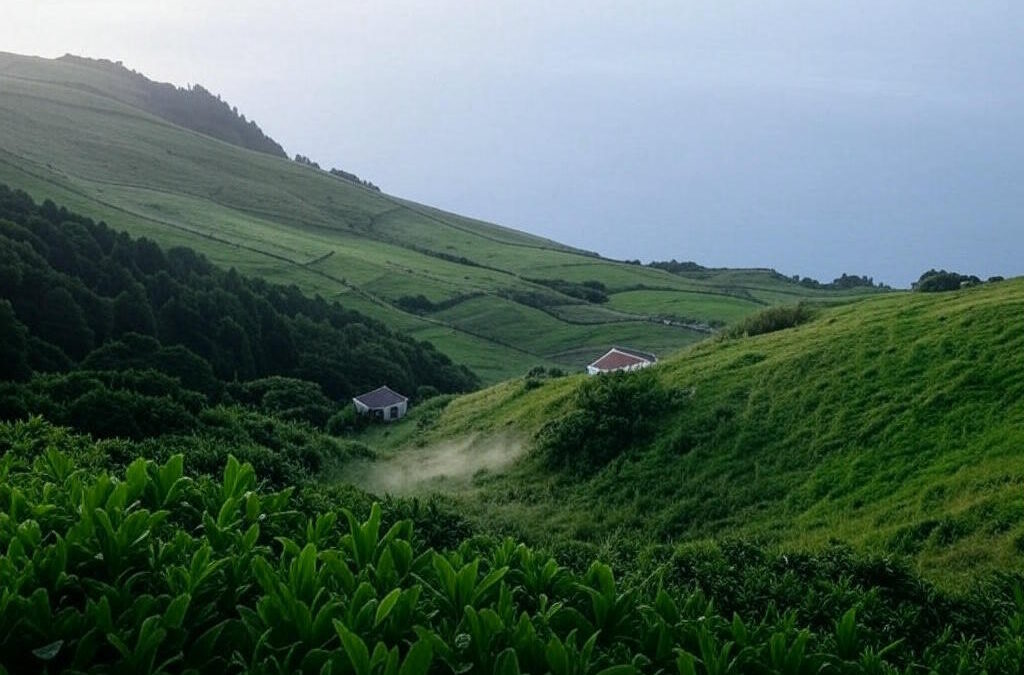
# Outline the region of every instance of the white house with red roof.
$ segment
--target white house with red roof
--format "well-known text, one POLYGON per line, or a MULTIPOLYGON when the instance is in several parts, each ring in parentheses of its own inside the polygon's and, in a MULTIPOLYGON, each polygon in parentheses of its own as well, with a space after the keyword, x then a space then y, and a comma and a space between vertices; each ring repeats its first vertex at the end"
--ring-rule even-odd
POLYGON ((408 398, 394 391, 385 385, 352 399, 357 413, 364 415, 369 415, 375 418, 390 422, 401 418, 406 414, 408 405, 408 398))
POLYGON ((588 374, 593 375, 610 372, 621 371, 631 371, 645 368, 657 362, 656 356, 652 354, 622 347, 612 347, 607 353, 586 367, 588 374))

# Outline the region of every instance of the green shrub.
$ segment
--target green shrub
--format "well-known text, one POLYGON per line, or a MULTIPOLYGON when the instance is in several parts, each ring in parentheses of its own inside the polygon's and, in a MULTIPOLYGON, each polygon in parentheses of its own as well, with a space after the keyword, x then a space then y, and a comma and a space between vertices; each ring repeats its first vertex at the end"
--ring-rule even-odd
POLYGON ((439 395, 428 400, 414 409, 417 427, 418 429, 423 430, 433 427, 439 419, 442 413, 455 397, 452 395, 439 395))
POLYGON ((228 392, 233 399, 255 408, 267 414, 271 414, 291 421, 303 421, 320 428, 325 426, 338 405, 325 396, 320 385, 310 381, 278 376, 274 376, 241 383, 232 383, 228 388, 228 392))
POLYGON ((530 391, 542 387, 544 384, 544 379, 530 376, 529 376, 525 378, 524 377, 523 386, 524 391, 530 391))
POLYGON ((723 335, 728 338, 739 338, 760 335, 795 327, 814 319, 814 312, 808 305, 801 303, 793 306, 782 306, 769 308, 751 316, 747 317, 727 330, 723 335))
POLYGON ((415 403, 422 403, 440 395, 440 391, 436 387, 429 385, 422 385, 417 387, 414 399, 415 403))
POLYGON ((335 436, 342 436, 354 433, 365 427, 368 423, 367 417, 358 414, 352 405, 345 405, 328 418, 325 428, 328 433, 335 436))
POLYGON ((193 427, 196 422, 195 417, 170 397, 165 396, 155 397, 122 390, 109 390, 101 386, 77 398, 68 406, 66 422, 78 429, 105 438, 116 437, 139 439, 152 435, 155 431, 161 434, 181 433, 193 427))
POLYGON ((944 270, 930 269, 921 275, 918 281, 913 284, 914 290, 921 292, 942 292, 958 290, 962 287, 981 283, 980 277, 972 275, 965 275, 944 270))
POLYGON ((535 284, 545 286, 565 295, 592 303, 605 303, 609 300, 607 287, 602 282, 595 280, 590 280, 580 283, 562 279, 524 278, 524 280, 535 284))
POLYGON ((655 422, 674 406, 673 398, 650 370, 610 373, 586 379, 577 390, 570 411, 546 423, 535 436, 535 445, 540 455, 549 466, 585 474, 603 466, 617 456, 649 439, 655 427, 655 422))

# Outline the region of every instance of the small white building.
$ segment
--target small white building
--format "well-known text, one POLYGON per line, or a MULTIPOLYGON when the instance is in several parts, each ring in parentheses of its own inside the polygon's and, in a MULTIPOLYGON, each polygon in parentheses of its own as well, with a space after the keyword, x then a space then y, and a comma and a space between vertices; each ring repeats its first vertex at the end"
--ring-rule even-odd
POLYGON ((656 356, 652 354, 622 347, 614 347, 587 367, 588 374, 593 375, 609 372, 620 371, 631 371, 645 368, 657 362, 656 356))
POLYGON ((357 413, 390 422, 401 418, 406 414, 408 405, 408 398, 394 391, 385 385, 352 399, 357 413))

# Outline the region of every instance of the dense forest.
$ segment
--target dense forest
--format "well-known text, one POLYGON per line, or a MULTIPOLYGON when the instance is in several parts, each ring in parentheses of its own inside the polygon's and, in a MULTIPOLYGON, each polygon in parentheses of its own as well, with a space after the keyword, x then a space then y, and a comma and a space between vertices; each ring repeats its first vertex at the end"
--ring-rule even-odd
POLYGON ((254 121, 246 119, 245 115, 198 84, 187 87, 177 87, 171 84, 155 82, 137 72, 124 67, 121 63, 102 59, 92 59, 66 54, 61 60, 85 66, 107 70, 129 78, 137 85, 142 93, 140 104, 150 113, 175 124, 241 147, 281 157, 288 157, 282 146, 265 134, 254 121))
POLYGON ((415 398, 477 387, 476 376, 427 344, 395 333, 379 322, 319 298, 307 298, 295 287, 278 286, 214 267, 204 257, 185 247, 165 250, 145 239, 135 239, 47 202, 37 206, 26 194, 0 186, 0 380, 0 416, 10 419, 41 412, 53 420, 101 435, 140 438, 159 433, 184 432, 194 427, 207 407, 223 404, 246 406, 277 417, 324 428, 335 413, 349 409, 348 398, 384 383, 415 398))

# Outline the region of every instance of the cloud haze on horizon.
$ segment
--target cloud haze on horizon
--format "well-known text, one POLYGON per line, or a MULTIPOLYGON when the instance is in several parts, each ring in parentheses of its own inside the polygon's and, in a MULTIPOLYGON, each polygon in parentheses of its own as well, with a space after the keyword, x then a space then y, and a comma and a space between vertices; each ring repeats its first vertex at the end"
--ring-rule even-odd
POLYGON ((591 1, 412 2, 144 2, 120 0, 14 0, 0 26, 0 50, 54 57, 66 52, 121 61, 155 80, 202 84, 238 108, 290 151, 358 173, 394 194, 542 235, 617 258, 694 260, 712 266, 764 266, 829 280, 845 271, 904 286, 930 266, 983 275, 1024 275, 1024 196, 1019 175, 1024 164, 1024 4, 1005 1, 823 3, 811 0, 745 2, 591 1))

